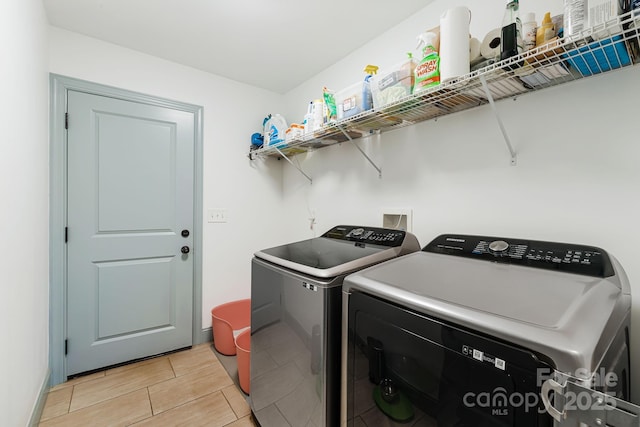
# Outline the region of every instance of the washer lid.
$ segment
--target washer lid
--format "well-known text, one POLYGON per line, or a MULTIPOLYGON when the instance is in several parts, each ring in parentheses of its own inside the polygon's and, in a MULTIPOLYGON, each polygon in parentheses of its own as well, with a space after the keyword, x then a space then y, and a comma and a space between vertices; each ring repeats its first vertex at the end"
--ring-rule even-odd
POLYGON ((344 293, 361 291, 443 320, 447 320, 515 343, 553 358, 560 369, 571 369, 575 365, 591 367, 598 343, 604 331, 611 327, 617 328, 630 310, 630 296, 624 293, 617 274, 604 278, 529 267, 510 263, 488 262, 484 260, 422 251, 346 276, 343 286, 344 293))
POLYGON ((352 275, 359 275, 366 280, 366 287, 380 294, 404 302, 408 297, 413 304, 430 308, 436 306, 443 310, 450 310, 454 306, 498 317, 504 322, 510 321, 546 329, 560 329, 586 304, 590 310, 594 307, 603 308, 598 299, 606 295, 606 299, 620 293, 620 289, 612 282, 587 276, 569 274, 505 264, 493 263, 422 252, 352 275))
POLYGON ((355 226, 336 226, 320 237, 287 244, 256 252, 255 256, 287 268, 316 277, 323 278, 336 277, 395 257, 405 253, 418 251, 420 247, 415 236, 400 230, 355 226))

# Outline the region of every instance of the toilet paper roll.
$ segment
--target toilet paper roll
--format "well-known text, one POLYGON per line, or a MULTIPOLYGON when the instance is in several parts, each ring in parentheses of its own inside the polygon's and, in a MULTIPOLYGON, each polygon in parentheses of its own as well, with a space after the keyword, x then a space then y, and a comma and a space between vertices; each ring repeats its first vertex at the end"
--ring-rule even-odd
POLYGON ((486 59, 494 59, 500 57, 501 37, 501 28, 496 28, 488 33, 483 40, 480 50, 481 55, 486 59))
POLYGON ((470 73, 469 53, 470 49, 469 28, 471 13, 469 9, 465 7, 457 7, 446 10, 442 15, 440 19, 440 72, 441 82, 446 82, 466 74, 470 73))
POLYGON ((474 63, 476 62, 482 58, 480 51, 481 46, 481 42, 476 38, 471 38, 470 41, 470 52, 469 59, 470 63, 474 63))

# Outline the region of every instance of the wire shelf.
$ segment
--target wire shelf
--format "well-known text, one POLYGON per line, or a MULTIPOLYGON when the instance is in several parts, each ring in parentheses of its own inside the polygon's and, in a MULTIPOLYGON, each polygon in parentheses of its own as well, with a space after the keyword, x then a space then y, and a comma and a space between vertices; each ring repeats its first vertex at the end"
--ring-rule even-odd
POLYGON ((370 109, 347 119, 325 125, 312 135, 307 135, 278 147, 270 146, 251 151, 250 157, 277 157, 290 156, 378 133, 385 132, 483 105, 491 102, 514 97, 633 65, 640 62, 640 13, 636 11, 627 13, 598 26, 590 28, 571 38, 556 39, 520 55, 499 61, 460 77, 416 94, 409 95, 382 108, 370 109))

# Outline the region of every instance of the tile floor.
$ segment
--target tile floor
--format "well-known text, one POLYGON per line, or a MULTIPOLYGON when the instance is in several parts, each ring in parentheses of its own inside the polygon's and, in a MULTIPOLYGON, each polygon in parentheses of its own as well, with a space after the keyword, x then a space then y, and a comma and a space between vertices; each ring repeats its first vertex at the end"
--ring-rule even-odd
POLYGON ((62 426, 205 426, 255 427, 246 398, 227 371, 234 363, 230 360, 225 360, 226 370, 210 342, 191 349, 77 378, 54 387, 49 391, 39 426, 62 426))

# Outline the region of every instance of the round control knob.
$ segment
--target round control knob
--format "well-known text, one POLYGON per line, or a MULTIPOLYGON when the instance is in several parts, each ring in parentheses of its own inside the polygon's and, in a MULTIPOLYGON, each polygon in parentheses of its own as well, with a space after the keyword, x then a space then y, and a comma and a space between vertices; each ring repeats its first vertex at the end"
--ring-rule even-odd
POLYGON ((495 255, 501 255, 505 253, 508 249, 510 245, 506 242, 501 240, 496 240, 498 241, 494 241, 489 244, 489 252, 495 255))
POLYGON ((362 235, 364 233, 364 229, 362 228, 352 229, 351 234, 353 236, 357 236, 355 237, 362 235))

